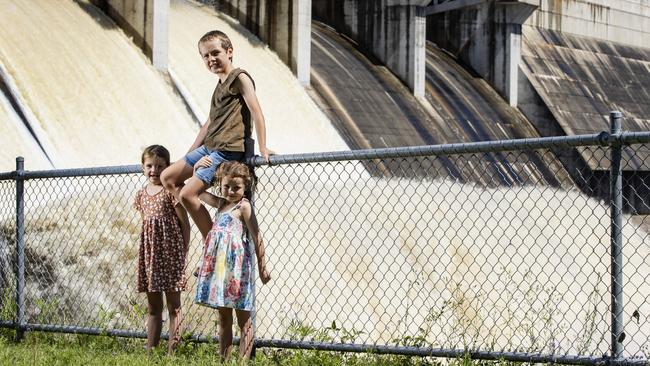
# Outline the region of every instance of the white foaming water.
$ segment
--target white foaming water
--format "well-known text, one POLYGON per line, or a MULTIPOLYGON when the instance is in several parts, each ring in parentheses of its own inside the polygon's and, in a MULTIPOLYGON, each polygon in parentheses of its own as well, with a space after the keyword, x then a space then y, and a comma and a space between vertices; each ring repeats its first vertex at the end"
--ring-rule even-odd
POLYGON ((265 117, 267 130, 267 146, 279 154, 341 150, 350 150, 325 115, 311 99, 286 65, 264 44, 259 39, 233 20, 218 14, 210 7, 179 0, 173 0, 171 4, 170 17, 170 66, 205 117, 209 113, 210 98, 219 78, 207 70, 198 52, 198 40, 205 33, 212 30, 221 30, 230 37, 234 47, 233 61, 236 66, 247 70, 255 81, 257 94, 265 117))
POLYGON ((25 105, 32 113, 39 126, 32 126, 57 168, 126 164, 138 163, 143 148, 154 143, 162 144, 170 150, 173 160, 184 154, 196 135, 197 127, 187 112, 181 99, 174 94, 172 88, 133 44, 104 14, 86 2, 60 1, 20 1, 0 0, 0 23, 4 25, 0 29, 0 62, 17 88, 25 105))
MULTIPOLYGON (((592 353, 599 356, 609 351, 609 207, 578 192, 536 186, 494 189, 445 181, 420 181, 405 179, 370 179, 354 184, 347 180, 326 183, 297 173, 290 178, 293 188, 280 191, 277 198, 271 197, 274 184, 258 195, 262 201, 259 212, 267 240, 267 250, 274 280, 258 289, 258 328, 263 338, 285 336, 292 320, 324 330, 334 322, 340 327, 362 331, 356 340, 393 344, 406 336, 424 335, 427 343, 440 347, 463 347, 577 354, 592 353)), ((625 217, 624 222, 626 354, 640 356, 648 345, 650 323, 644 314, 638 321, 631 317, 632 313, 649 314, 650 310, 646 297, 650 294, 650 264, 645 259, 650 253, 646 233, 625 217)))
POLYGON ((26 128, 4 95, 0 93, 0 126, 2 133, 0 133, 0 146, 3 146, 0 150, 0 172, 11 171, 15 170, 15 158, 22 155, 27 163, 25 168, 29 170, 47 169, 53 168, 26 128))
MULTIPOLYGON (((392 345, 408 336, 420 336, 435 347, 511 350, 561 354, 605 354, 609 347, 609 207, 578 192, 536 186, 492 189, 446 181, 372 178, 358 173, 359 163, 314 168, 317 174, 293 174, 258 191, 258 214, 266 245, 272 280, 267 286, 258 283, 257 308, 257 333, 260 338, 287 338, 292 322, 325 330, 335 321, 338 327, 361 332, 353 341, 392 345), (324 182, 318 178, 325 175, 344 178, 324 182)), ((45 291, 31 285, 33 293, 51 296, 61 290, 64 298, 78 293, 90 309, 115 309, 123 320, 132 312, 129 302, 143 298, 135 293, 139 220, 130 206, 134 192, 124 192, 122 185, 107 184, 92 197, 70 199, 55 194, 43 205, 28 205, 28 239, 33 251, 50 259, 59 283, 45 291), (52 241, 74 245, 74 252, 51 245, 52 241), (69 283, 74 273, 84 273, 81 277, 69 283)), ((627 217, 623 217, 626 355, 642 356, 650 334, 650 306, 646 299, 650 291, 647 234, 627 217), (634 312, 641 314, 639 320, 632 318, 634 312)), ((189 288, 183 297, 186 330, 212 335, 216 312, 193 304, 195 280, 190 274, 200 260, 201 246, 195 231, 188 263, 189 288)), ((137 318, 117 326, 140 326, 137 318)), ((74 185, 85 186, 93 180, 83 178, 74 185)))
MULTIPOLYGON (((260 337, 285 337, 291 319, 322 329, 335 321, 339 327, 363 331, 357 340, 382 343, 426 330, 425 339, 436 346, 474 346, 478 348, 531 350, 575 354, 584 349, 598 355, 608 352, 609 294, 609 208, 577 192, 535 187, 490 190, 446 181, 412 181, 405 179, 383 179, 350 177, 357 169, 322 173, 341 177, 339 181, 324 183, 316 176, 294 175, 287 179, 292 188, 279 193, 260 191, 259 216, 265 233, 273 281, 259 288, 257 326, 260 337)), ((168 143, 176 156, 189 146, 197 130, 189 127, 187 134, 169 127, 171 121, 155 123, 141 113, 178 113, 179 106, 162 81, 118 31, 102 28, 74 3, 14 2, 1 0, 0 59, 12 75, 47 136, 57 157, 73 156, 71 165, 113 164, 100 159, 109 154, 131 164, 141 148, 133 141, 139 124, 148 133, 156 126, 156 143, 168 132, 179 137, 168 143), (102 129, 95 114, 109 113, 111 130, 102 129), (126 56, 132 71, 112 68, 126 56), (142 112, 130 103, 141 100, 154 111, 142 112), (95 105, 96 99, 106 99, 118 112, 95 105), (78 67, 81 80, 91 80, 98 92, 78 80, 72 65, 78 67), (82 55, 75 59, 52 48, 70 49, 82 55), (100 135, 112 136, 117 142, 103 146, 100 135), (82 151, 76 156, 64 142, 73 144, 82 151), (75 140, 86 136, 95 149, 75 140), (83 125, 83 130, 63 123, 70 120, 83 125), (34 58, 34 48, 50 56, 34 58), (101 60, 92 55, 95 47, 104 56, 101 60), (134 125, 114 121, 141 119, 134 125), (46 37, 43 28, 32 24, 49 24, 46 37), (87 44, 77 33, 94 40, 87 44), (71 32, 65 36, 55 36, 64 29, 71 32), (25 29, 36 31, 38 36, 29 36, 25 29), (129 73, 127 78, 118 78, 120 72, 129 73), (141 90, 139 84, 154 83, 141 90)), ((138 226, 135 212, 128 209, 133 197, 108 184, 101 196, 75 201, 66 200, 66 186, 42 193, 37 205, 28 206, 28 239, 33 250, 51 259, 59 281, 78 280, 41 287, 28 283, 34 294, 70 296, 91 308, 115 309, 124 317, 134 296, 138 226), (51 241, 78 246, 80 255, 65 257, 51 241)), ((209 9, 172 2, 172 66, 207 114, 207 104, 217 78, 204 69, 196 49, 196 39, 209 29, 223 29, 234 39, 236 62, 253 73, 269 126, 269 146, 281 152, 334 150, 340 140, 323 117, 288 119, 298 114, 294 108, 316 108, 311 101, 288 104, 303 97, 282 95, 287 87, 264 86, 288 76, 270 68, 282 64, 261 45, 239 35, 209 9), (261 54, 242 55, 246 46, 261 54), (328 137, 307 141, 321 133, 328 137)), ((650 335, 647 279, 650 274, 646 234, 624 218, 626 353, 640 355, 650 335), (641 315, 639 322, 630 317, 636 310, 641 315)), ((191 283, 183 305, 190 308, 186 325, 191 329, 206 330, 202 312, 213 318, 216 312, 197 308, 190 303, 195 287, 191 283)), ((3 132, 18 122, 4 123, 16 118, 3 102, 3 132)), ((194 239, 191 269, 199 256, 194 239)), ((188 115, 175 122, 191 126, 188 115)), ((76 184, 98 184, 90 178, 76 184)), ((7 140, 19 148, 19 138, 7 140)))
MULTIPOLYGON (((358 338, 389 343, 406 334, 418 334, 418 327, 428 325, 427 340, 440 346, 486 345, 574 354, 583 351, 608 352, 609 218, 607 207, 578 193, 532 187, 486 190, 474 186, 440 181, 423 183, 404 180, 371 179, 367 184, 353 184, 350 175, 337 173, 342 179, 334 184, 325 184, 315 177, 291 176, 295 191, 330 192, 331 196, 291 195, 276 198, 272 207, 259 207, 264 232, 275 233, 266 244, 274 277, 270 284, 259 288, 257 326, 261 337, 284 337, 291 319, 322 329, 337 320, 338 326, 365 332, 358 338), (427 315, 439 311, 438 320, 427 323, 427 315), (359 201, 380 203, 373 206, 355 206, 359 201), (589 319, 595 316, 597 325, 593 327, 589 319)), ((293 109, 308 106, 315 109, 312 101, 297 103, 298 98, 281 94, 299 87, 287 68, 249 33, 216 15, 212 9, 183 1, 171 1, 171 65, 206 115, 209 99, 217 79, 202 66, 195 41, 208 30, 221 29, 233 39, 235 64, 247 69, 256 81, 258 94, 267 119, 270 146, 282 153, 337 150, 340 139, 336 133, 332 142, 309 141, 322 127, 334 132, 328 123, 312 124, 325 119, 320 113, 313 119, 288 120, 300 114, 293 109), (289 144, 277 144, 290 137, 289 144)), ((626 219, 626 316, 637 310, 642 314, 650 313, 645 298, 650 291, 644 280, 650 273, 647 263, 642 262, 649 249, 642 241, 646 234, 626 219)), ((628 338, 626 353, 638 355, 650 333, 648 321, 626 323, 628 338)))

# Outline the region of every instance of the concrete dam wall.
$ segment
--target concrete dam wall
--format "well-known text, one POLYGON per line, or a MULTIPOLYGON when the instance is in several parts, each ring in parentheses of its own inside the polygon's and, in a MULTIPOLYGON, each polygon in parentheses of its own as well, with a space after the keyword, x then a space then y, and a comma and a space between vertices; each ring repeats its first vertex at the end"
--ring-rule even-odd
POLYGON ((193 141, 199 126, 187 107, 188 102, 196 107, 194 111, 205 118, 216 79, 205 68, 196 49, 196 41, 206 31, 215 27, 226 29, 235 39, 237 47, 236 64, 250 71, 258 84, 260 101, 267 120, 269 147, 279 153, 340 150, 349 149, 328 120, 295 79, 290 70, 267 47, 241 26, 232 27, 227 21, 220 20, 212 8, 188 5, 184 2, 171 2, 166 20, 175 30, 166 41, 168 52, 164 64, 171 63, 176 83, 172 83, 166 67, 161 71, 154 67, 128 35, 99 9, 87 2, 62 2, 58 7, 40 3, 14 3, 7 1, 0 17, 6 26, 0 31, 3 41, 0 45, 2 128, 3 159, 0 171, 9 171, 15 168, 15 156, 25 156, 27 169, 78 167, 138 163, 142 147, 158 142, 169 148, 174 160, 182 156, 193 141), (32 47, 40 47, 49 60, 45 63, 33 63, 29 51, 32 47), (309 136, 316 130, 322 138, 315 142, 302 137, 297 144, 294 136, 309 136), (38 29, 28 42, 23 42, 25 29, 38 29), (35 26, 39 22, 52 22, 48 29, 35 26), (178 86, 185 91, 182 99, 178 92, 178 86), (287 130, 293 131, 293 136, 286 135, 287 130), (287 99, 296 102, 287 106, 287 99))
MULTIPOLYGON (((272 2, 261 0, 237 1, 220 0, 206 5, 233 17, 275 50, 281 60, 292 68, 302 84, 311 82, 322 101, 321 108, 328 112, 349 146, 364 147, 396 146, 574 134, 604 130, 609 110, 619 109, 625 112, 624 129, 635 130, 642 128, 647 117, 643 101, 633 99, 624 102, 604 99, 595 104, 586 99, 568 97, 550 96, 540 79, 550 75, 536 75, 529 65, 533 59, 542 60, 545 55, 531 56, 562 37, 576 39, 588 34, 599 37, 601 44, 624 41, 621 32, 628 30, 633 40, 623 47, 628 50, 647 37, 648 5, 642 0, 604 3, 597 1, 541 1, 525 0, 510 2, 478 1, 429 1, 383 2, 345 0, 272 2), (305 29, 311 22, 304 13, 311 9, 310 16, 346 37, 329 45, 335 48, 343 47, 340 42, 351 41, 354 48, 374 64, 381 63, 419 98, 407 103, 411 111, 398 134, 380 127, 389 112, 370 120, 372 105, 387 105, 378 93, 363 105, 350 103, 359 98, 332 98, 332 95, 344 95, 349 91, 344 84, 329 84, 337 74, 322 74, 323 60, 313 59, 325 55, 312 48, 320 42, 310 33, 311 42, 305 51, 305 29), (464 90, 465 95, 475 96, 494 89, 501 96, 479 97, 489 103, 462 97, 449 98, 450 91, 464 90), (431 74, 435 70, 453 70, 447 63, 469 71, 460 78, 431 74), (418 133, 409 138, 391 139, 388 135, 406 137, 413 126, 418 133), (425 34, 434 46, 424 47, 419 37, 425 34), (445 52, 451 57, 436 57, 429 47, 445 52), (574 106, 558 108, 556 100, 574 106), (497 116, 488 120, 481 120, 480 116, 497 116), (505 100, 509 108, 498 102, 500 98, 505 100), (583 113, 594 104, 596 109, 583 113), (461 83, 473 86, 465 90, 461 83), (372 134, 382 135, 380 139, 373 138, 372 134), (531 43, 530 39, 545 40, 531 43), (487 83, 475 82, 480 78, 487 83)), ((584 189, 606 196, 608 188, 599 177, 607 166, 594 166, 595 159, 574 151, 561 153, 557 158, 571 171, 587 168, 595 178, 584 189)), ((609 83, 609 95, 626 95, 629 86, 619 83, 609 83)), ((592 89, 599 81, 585 79, 577 83, 583 88, 592 89)), ((628 65, 615 70, 624 81, 628 65)), ((579 47, 577 42, 564 42, 561 47, 579 47)), ((582 47, 582 52, 598 53, 595 49, 582 47)), ((647 72, 642 68, 636 68, 643 79, 647 72)), ((558 162, 548 161, 540 165, 555 166, 558 162)), ((384 86, 384 91, 390 94, 391 87, 384 86)), ((634 61, 642 64, 644 55, 634 61)), ((599 56, 580 57, 596 60, 599 56)), ((371 90, 363 87, 354 91, 371 90)))
MULTIPOLYGON (((83 2, 15 2, 2 0, 1 5, 0 20, 4 26, 0 30, 0 63, 4 84, 10 87, 2 90, 20 104, 20 111, 9 112, 10 117, 0 119, 2 130, 30 130, 29 138, 9 139, 3 132, 3 152, 26 154, 26 169, 46 167, 34 154, 44 155, 53 167, 60 168, 139 163, 143 147, 156 143, 166 145, 175 160, 184 153, 193 140, 198 127, 171 86, 113 22, 91 4, 83 2), (47 62, 34 62, 34 49, 38 49, 47 62), (25 148, 33 145, 41 146, 30 154, 25 148)), ((12 159, 1 161, 3 171, 12 170, 16 167, 12 159)))
MULTIPOLYGON (((336 319, 338 326, 358 330, 369 343, 393 342, 396 337, 416 334, 428 311, 440 311, 442 322, 432 325, 426 341, 449 347, 471 343, 479 347, 534 347, 531 332, 543 339, 541 352, 583 353, 579 340, 587 334, 589 354, 602 355, 608 351, 607 320, 592 328, 587 320, 608 313, 606 274, 609 266, 608 205, 547 180, 543 167, 551 167, 555 160, 516 165, 506 155, 481 158, 481 171, 467 164, 459 173, 465 180, 370 176, 354 161, 343 168, 307 165, 264 167, 267 180, 260 185, 259 215, 267 236, 270 262, 274 267, 274 281, 259 290, 258 336, 268 338, 286 335, 290 320, 323 328, 336 319), (450 312, 443 311, 449 299, 459 305, 450 312), (496 187, 473 183, 487 177, 496 187), (519 179, 535 183, 509 188, 519 179)), ((316 151, 348 148, 341 140, 371 147, 420 143, 468 141, 535 136, 537 128, 473 70, 447 50, 431 43, 426 46, 426 75, 423 98, 416 97, 402 80, 381 62, 357 50, 355 43, 327 25, 313 24, 313 88, 335 124, 355 123, 356 132, 341 138, 312 102, 284 62, 237 22, 197 3, 170 2, 170 67, 184 92, 204 114, 213 83, 196 53, 196 38, 216 26, 229 32, 236 45, 235 61, 255 75, 269 127, 269 146, 283 153, 313 144, 316 151)), ((95 142, 95 151, 80 143, 89 156, 51 155, 78 160, 75 164, 93 165, 105 154, 133 163, 145 138, 135 137, 139 125, 145 132, 187 129, 186 136, 177 134, 162 142, 173 144, 175 156, 183 154, 198 128, 163 74, 153 69, 117 27, 94 8, 72 2, 37 8, 29 2, 3 2, 2 19, 14 28, 1 30, 3 37, 18 43, 26 28, 36 28, 28 14, 43 13, 52 24, 47 35, 37 37, 55 42, 56 67, 45 71, 26 61, 28 53, 17 44, 3 44, 0 55, 24 103, 42 123, 42 141, 84 142, 84 137, 95 142), (104 47, 93 48, 67 34, 79 33, 104 47), (122 155, 96 148, 98 140, 108 147, 123 146, 122 155), (116 111, 90 103, 103 96, 116 111), (156 115, 159 108, 164 114, 179 110, 173 122, 156 115), (101 125, 95 115, 110 116, 101 125), (69 120, 80 125, 64 125, 69 120)), ((135 296, 132 279, 137 238, 136 213, 129 208, 135 184, 95 186, 104 195, 101 200, 72 200, 52 190, 27 208, 28 220, 31 264, 44 257, 53 283, 43 286, 28 278, 29 298, 68 297, 69 314, 81 314, 102 308, 124 313, 135 296), (70 285, 70 273, 92 274, 70 285), (81 248, 79 253, 63 251, 67 245, 81 248), (74 235, 83 226, 85 235, 74 235), (125 287, 115 292, 116 282, 125 287), (94 276, 97 267, 106 269, 94 276)), ((645 234, 627 215, 624 222, 627 259, 626 314, 648 314, 648 248, 645 234)), ((538 83, 553 93, 550 75, 565 86, 582 69, 557 66, 569 75, 544 73, 555 68, 551 60, 523 50, 538 83)), ((2 125, 11 121, 17 142, 35 145, 27 126, 8 98, 3 99, 2 125)), ((639 355, 647 346, 650 323, 644 316, 628 325, 628 354, 639 355)), ((214 323, 215 312, 193 309, 190 290, 183 300, 190 330, 214 323)), ((577 41, 566 38, 550 53, 558 63, 567 57, 564 44, 577 41)), ((27 319, 37 319, 37 306, 27 308, 27 319)), ((554 35, 542 34, 525 42, 536 42, 554 35)), ((621 48, 609 63, 627 52, 621 48)), ((543 104, 552 120, 555 110, 543 104)), ((140 317, 132 326, 142 328, 140 317)), ((638 71, 642 66, 627 60, 638 71)))

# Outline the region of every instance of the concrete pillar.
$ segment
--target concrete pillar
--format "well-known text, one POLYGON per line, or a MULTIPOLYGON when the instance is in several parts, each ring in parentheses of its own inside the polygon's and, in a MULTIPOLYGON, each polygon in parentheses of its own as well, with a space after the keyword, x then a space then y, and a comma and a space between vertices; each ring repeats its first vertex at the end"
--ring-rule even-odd
POLYGON ((168 67, 168 51, 169 47, 168 26, 170 0, 154 0, 153 2, 154 10, 153 8, 152 41, 152 62, 155 68, 162 71, 167 71, 168 67))
POLYGON ((292 33, 293 29, 292 22, 295 18, 292 16, 293 6, 289 1, 269 1, 269 12, 267 15, 269 19, 268 28, 268 44, 277 54, 279 58, 295 72, 296 71, 292 66, 292 54, 293 48, 292 33))
POLYGON ((411 68, 414 72, 409 77, 412 82, 411 88, 415 96, 422 97, 424 96, 426 72, 426 54, 425 50, 426 46, 426 18, 424 14, 424 8, 418 5, 415 10, 412 33, 413 35, 413 55, 409 58, 413 59, 411 68))
POLYGON ((512 106, 518 106, 519 66, 521 60, 522 30, 522 25, 535 10, 538 5, 538 0, 479 1, 466 0, 457 2, 428 7, 426 11, 432 15, 428 20, 430 24, 430 32, 428 37, 440 47, 446 49, 468 65, 491 84, 504 98, 512 106))
POLYGON ((311 40, 311 8, 312 4, 311 0, 293 0, 293 11, 292 32, 292 38, 291 67, 301 85, 306 86, 310 84, 311 40))
POLYGON ((170 0, 90 0, 94 5, 98 7, 110 17, 128 35, 132 37, 134 43, 143 50, 144 54, 152 60, 152 63, 158 70, 167 71, 168 67, 168 18, 169 14, 170 0))
POLYGON ((411 89, 416 96, 424 96, 426 44, 426 21, 425 8, 432 0, 312 0, 315 19, 325 22, 357 43, 357 48, 376 57, 411 89))
POLYGON ((309 85, 310 81, 311 35, 312 0, 216 0, 215 4, 218 10, 238 19, 240 23, 256 35, 273 49, 281 60, 291 68, 302 85, 309 85))
MULTIPOLYGON (((518 98, 518 75, 519 63, 521 55, 521 27, 519 24, 518 31, 515 29, 508 29, 506 36, 506 70, 505 91, 506 98, 510 106, 517 107, 518 98)), ((508 28, 515 28, 515 25, 509 25, 508 28)))
POLYGON ((519 64, 521 60, 522 30, 522 25, 537 7, 533 5, 525 3, 505 3, 498 6, 505 7, 504 11, 505 17, 504 21, 505 33, 505 58, 504 62, 505 80, 503 88, 504 95, 511 106, 516 107, 518 102, 518 82, 519 64))
POLYGON ((385 23, 385 33, 380 32, 380 38, 386 43, 375 45, 384 50, 378 52, 379 58, 399 77, 409 86, 415 96, 424 96, 425 72, 426 22, 425 7, 431 1, 417 0, 387 0, 385 8, 375 14, 375 18, 370 20, 379 24, 385 23))

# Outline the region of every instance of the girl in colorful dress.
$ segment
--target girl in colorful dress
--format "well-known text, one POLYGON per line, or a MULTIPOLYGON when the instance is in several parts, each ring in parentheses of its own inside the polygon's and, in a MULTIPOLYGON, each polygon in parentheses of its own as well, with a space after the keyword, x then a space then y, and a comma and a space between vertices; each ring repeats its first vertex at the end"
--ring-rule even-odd
MULTIPOLYGON (((246 190, 250 188, 252 179, 248 167, 240 162, 224 162, 218 167, 215 181, 219 184, 221 198, 206 192, 200 198, 206 203, 218 209, 213 225, 206 238, 202 260, 198 273, 197 293, 195 300, 197 304, 219 309, 219 331, 220 353, 223 360, 229 357, 232 346, 232 328, 233 324, 232 309, 236 312, 238 324, 241 330, 239 350, 241 359, 249 359, 252 348, 252 323, 250 313, 253 307, 254 279, 253 253, 256 254, 260 279, 264 285, 271 279, 270 275, 266 268, 263 242, 260 234, 256 217, 251 204, 245 197, 246 190)), ((210 163, 209 157, 204 157, 196 163, 195 169, 210 163)))
POLYGON ((137 285, 138 292, 146 292, 148 301, 147 340, 146 348, 149 354, 152 348, 159 344, 162 327, 163 297, 164 291, 169 315, 169 332, 168 353, 172 353, 180 339, 181 307, 180 296, 186 285, 184 273, 190 234, 189 218, 182 205, 178 204, 173 195, 163 188, 159 175, 170 163, 170 155, 167 149, 159 145, 153 145, 146 148, 141 157, 143 173, 147 178, 147 183, 135 196, 134 206, 142 215, 142 229, 140 240, 137 285))

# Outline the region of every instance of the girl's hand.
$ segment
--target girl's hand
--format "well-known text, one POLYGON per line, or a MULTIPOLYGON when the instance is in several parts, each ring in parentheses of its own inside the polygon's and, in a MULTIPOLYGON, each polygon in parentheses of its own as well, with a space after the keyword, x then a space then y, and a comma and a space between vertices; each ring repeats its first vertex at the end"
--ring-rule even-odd
POLYGON ((194 166, 194 171, 195 171, 200 168, 206 168, 212 165, 212 162, 210 157, 208 156, 203 156, 194 166))
POLYGON ((269 272, 267 270, 265 266, 263 266, 259 268, 259 272, 260 278, 263 284, 265 284, 269 282, 271 278, 271 276, 269 272))

